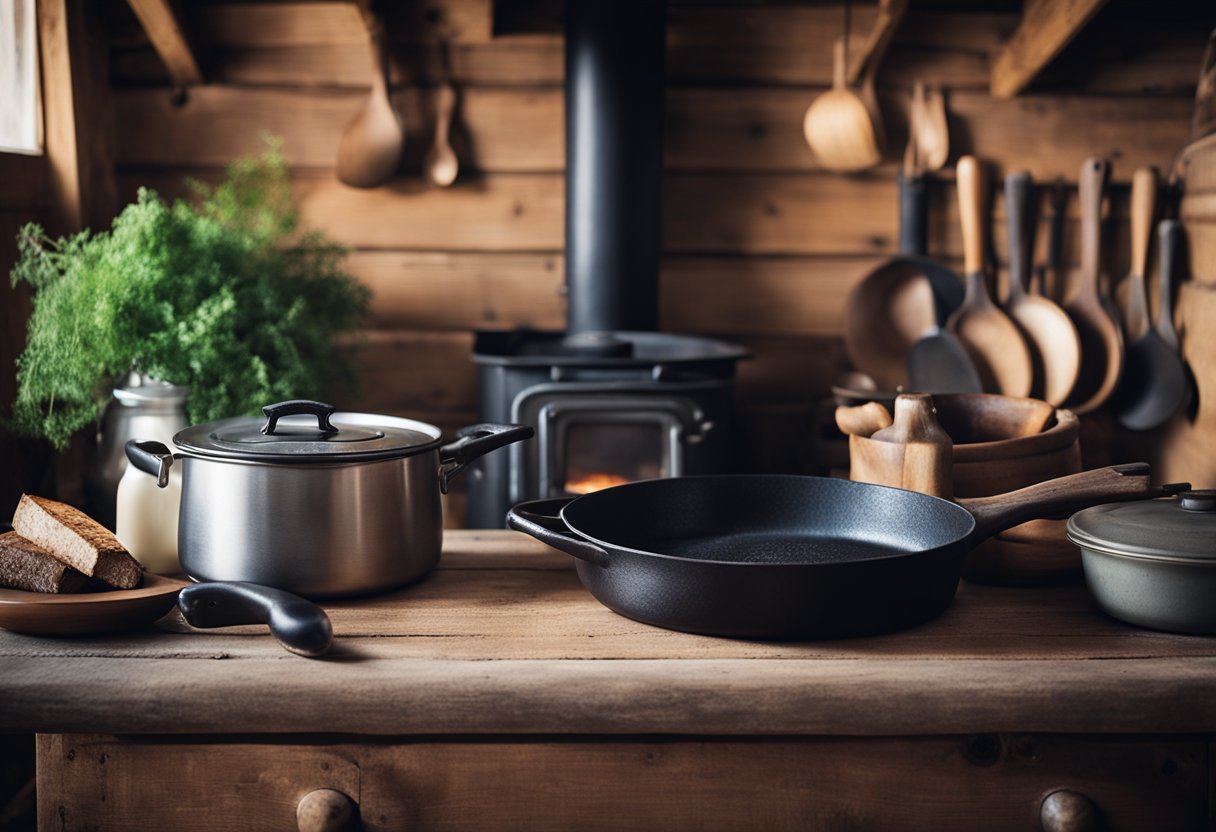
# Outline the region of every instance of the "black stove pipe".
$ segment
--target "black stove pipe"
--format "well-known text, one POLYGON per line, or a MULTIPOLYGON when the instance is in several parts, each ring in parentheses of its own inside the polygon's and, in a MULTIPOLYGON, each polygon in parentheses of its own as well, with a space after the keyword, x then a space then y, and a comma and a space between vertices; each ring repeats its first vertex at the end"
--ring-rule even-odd
POLYGON ((658 280, 661 249, 664 104, 665 3, 660 0, 573 0, 565 4, 566 62, 566 238, 567 336, 577 338, 591 332, 658 329, 658 280))

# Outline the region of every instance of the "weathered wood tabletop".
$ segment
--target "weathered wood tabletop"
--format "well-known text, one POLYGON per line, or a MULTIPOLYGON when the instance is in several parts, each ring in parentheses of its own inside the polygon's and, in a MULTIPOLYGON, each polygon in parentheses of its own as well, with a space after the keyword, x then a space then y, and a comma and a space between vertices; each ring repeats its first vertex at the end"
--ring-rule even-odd
POLYGON ((0 631, 0 731, 196 734, 308 732, 378 735, 437 734, 918 735, 991 731, 1094 733, 1216 732, 1216 639, 1149 632, 1110 620, 1095 607, 1083 585, 1033 589, 961 585, 954 605, 937 621, 900 633, 852 640, 798 643, 736 641, 671 632, 626 619, 602 607, 580 584, 571 559, 517 533, 505 531, 448 531, 440 567, 422 583, 390 594, 326 604, 335 629, 335 647, 323 660, 308 660, 284 651, 263 627, 190 630, 175 611, 145 631, 109 637, 52 640, 0 631))

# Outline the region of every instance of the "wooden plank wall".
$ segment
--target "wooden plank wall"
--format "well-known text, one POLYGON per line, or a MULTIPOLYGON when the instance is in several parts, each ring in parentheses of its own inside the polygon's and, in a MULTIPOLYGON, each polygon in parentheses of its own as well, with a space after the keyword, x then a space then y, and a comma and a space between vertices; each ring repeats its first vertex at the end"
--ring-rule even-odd
MULTIPOLYGON (((174 98, 158 60, 120 2, 110 6, 119 196, 130 200, 140 184, 179 194, 184 174, 212 178, 231 157, 260 150, 263 130, 283 137, 306 220, 353 247, 350 268, 374 290, 372 330, 368 332, 362 407, 423 418, 452 429, 475 417, 475 370, 468 357, 473 328, 563 325, 563 144, 562 43, 551 24, 520 4, 501 4, 493 22, 488 0, 432 0, 400 7, 388 22, 394 60, 393 93, 409 134, 402 174, 375 191, 345 188, 332 175, 338 139, 364 99, 371 62, 352 6, 341 3, 221 3, 183 7, 211 83, 174 98), (460 98, 455 132, 462 176, 450 189, 427 188, 418 173, 431 132, 433 89, 441 76, 440 37, 450 38, 450 65, 460 98)), ((739 396, 746 431, 744 466, 756 470, 818 470, 817 407, 848 363, 839 338, 848 289, 897 247, 895 162, 855 177, 820 171, 801 134, 805 108, 830 84, 830 44, 840 31, 843 8, 838 4, 706 3, 674 4, 669 13, 667 163, 661 318, 663 329, 735 340, 756 353, 741 369, 739 396)), ((902 155, 907 104, 913 79, 947 86, 952 160, 971 151, 992 162, 993 176, 1024 167, 1041 180, 1074 179, 1084 157, 1097 154, 1113 159, 1115 177, 1107 251, 1110 275, 1127 273, 1126 186, 1136 166, 1168 167, 1188 136, 1200 58, 1213 13, 1201 3, 1140 4, 1112 3, 1025 94, 1000 102, 987 94, 992 58, 1018 21, 1008 5, 964 4, 948 11, 914 2, 878 77, 892 160, 902 155)), ((960 238, 948 168, 933 195, 930 244, 933 254, 959 265, 960 238)), ((874 9, 855 3, 854 32, 862 40, 874 9)), ((995 253, 1004 259, 1003 209, 995 205, 995 253)), ((1075 200, 1066 250, 1077 261, 1075 200)))

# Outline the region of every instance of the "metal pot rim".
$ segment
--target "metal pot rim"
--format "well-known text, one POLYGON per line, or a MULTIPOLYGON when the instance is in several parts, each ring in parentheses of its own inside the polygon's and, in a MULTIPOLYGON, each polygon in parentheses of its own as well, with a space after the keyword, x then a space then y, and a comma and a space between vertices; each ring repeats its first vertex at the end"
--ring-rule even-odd
POLYGON ((357 412, 335 412, 329 405, 321 417, 314 410, 307 413, 295 410, 266 422, 255 417, 238 417, 189 427, 177 433, 172 440, 179 450, 196 458, 269 464, 326 465, 404 458, 435 450, 441 445, 441 431, 437 426, 409 418, 357 412), (317 426, 310 423, 312 418, 319 420, 317 426))
POLYGON ((1075 545, 1105 554, 1132 559, 1207 565, 1216 565, 1216 512, 1210 505, 1216 493, 1208 491, 1184 491, 1171 498, 1099 505, 1074 513, 1067 522, 1067 536, 1075 545))

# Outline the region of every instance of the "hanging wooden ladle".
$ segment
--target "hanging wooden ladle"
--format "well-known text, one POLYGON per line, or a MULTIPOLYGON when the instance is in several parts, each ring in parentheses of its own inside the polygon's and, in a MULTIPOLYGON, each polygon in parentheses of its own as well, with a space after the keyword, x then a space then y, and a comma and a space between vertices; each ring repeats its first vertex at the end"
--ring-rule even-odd
POLYGON ((389 64, 382 17, 363 7, 375 69, 370 94, 363 108, 346 129, 340 141, 336 169, 337 178, 346 185, 362 188, 375 188, 390 180, 399 168, 403 154, 405 134, 399 116, 391 104, 388 91, 389 64))

